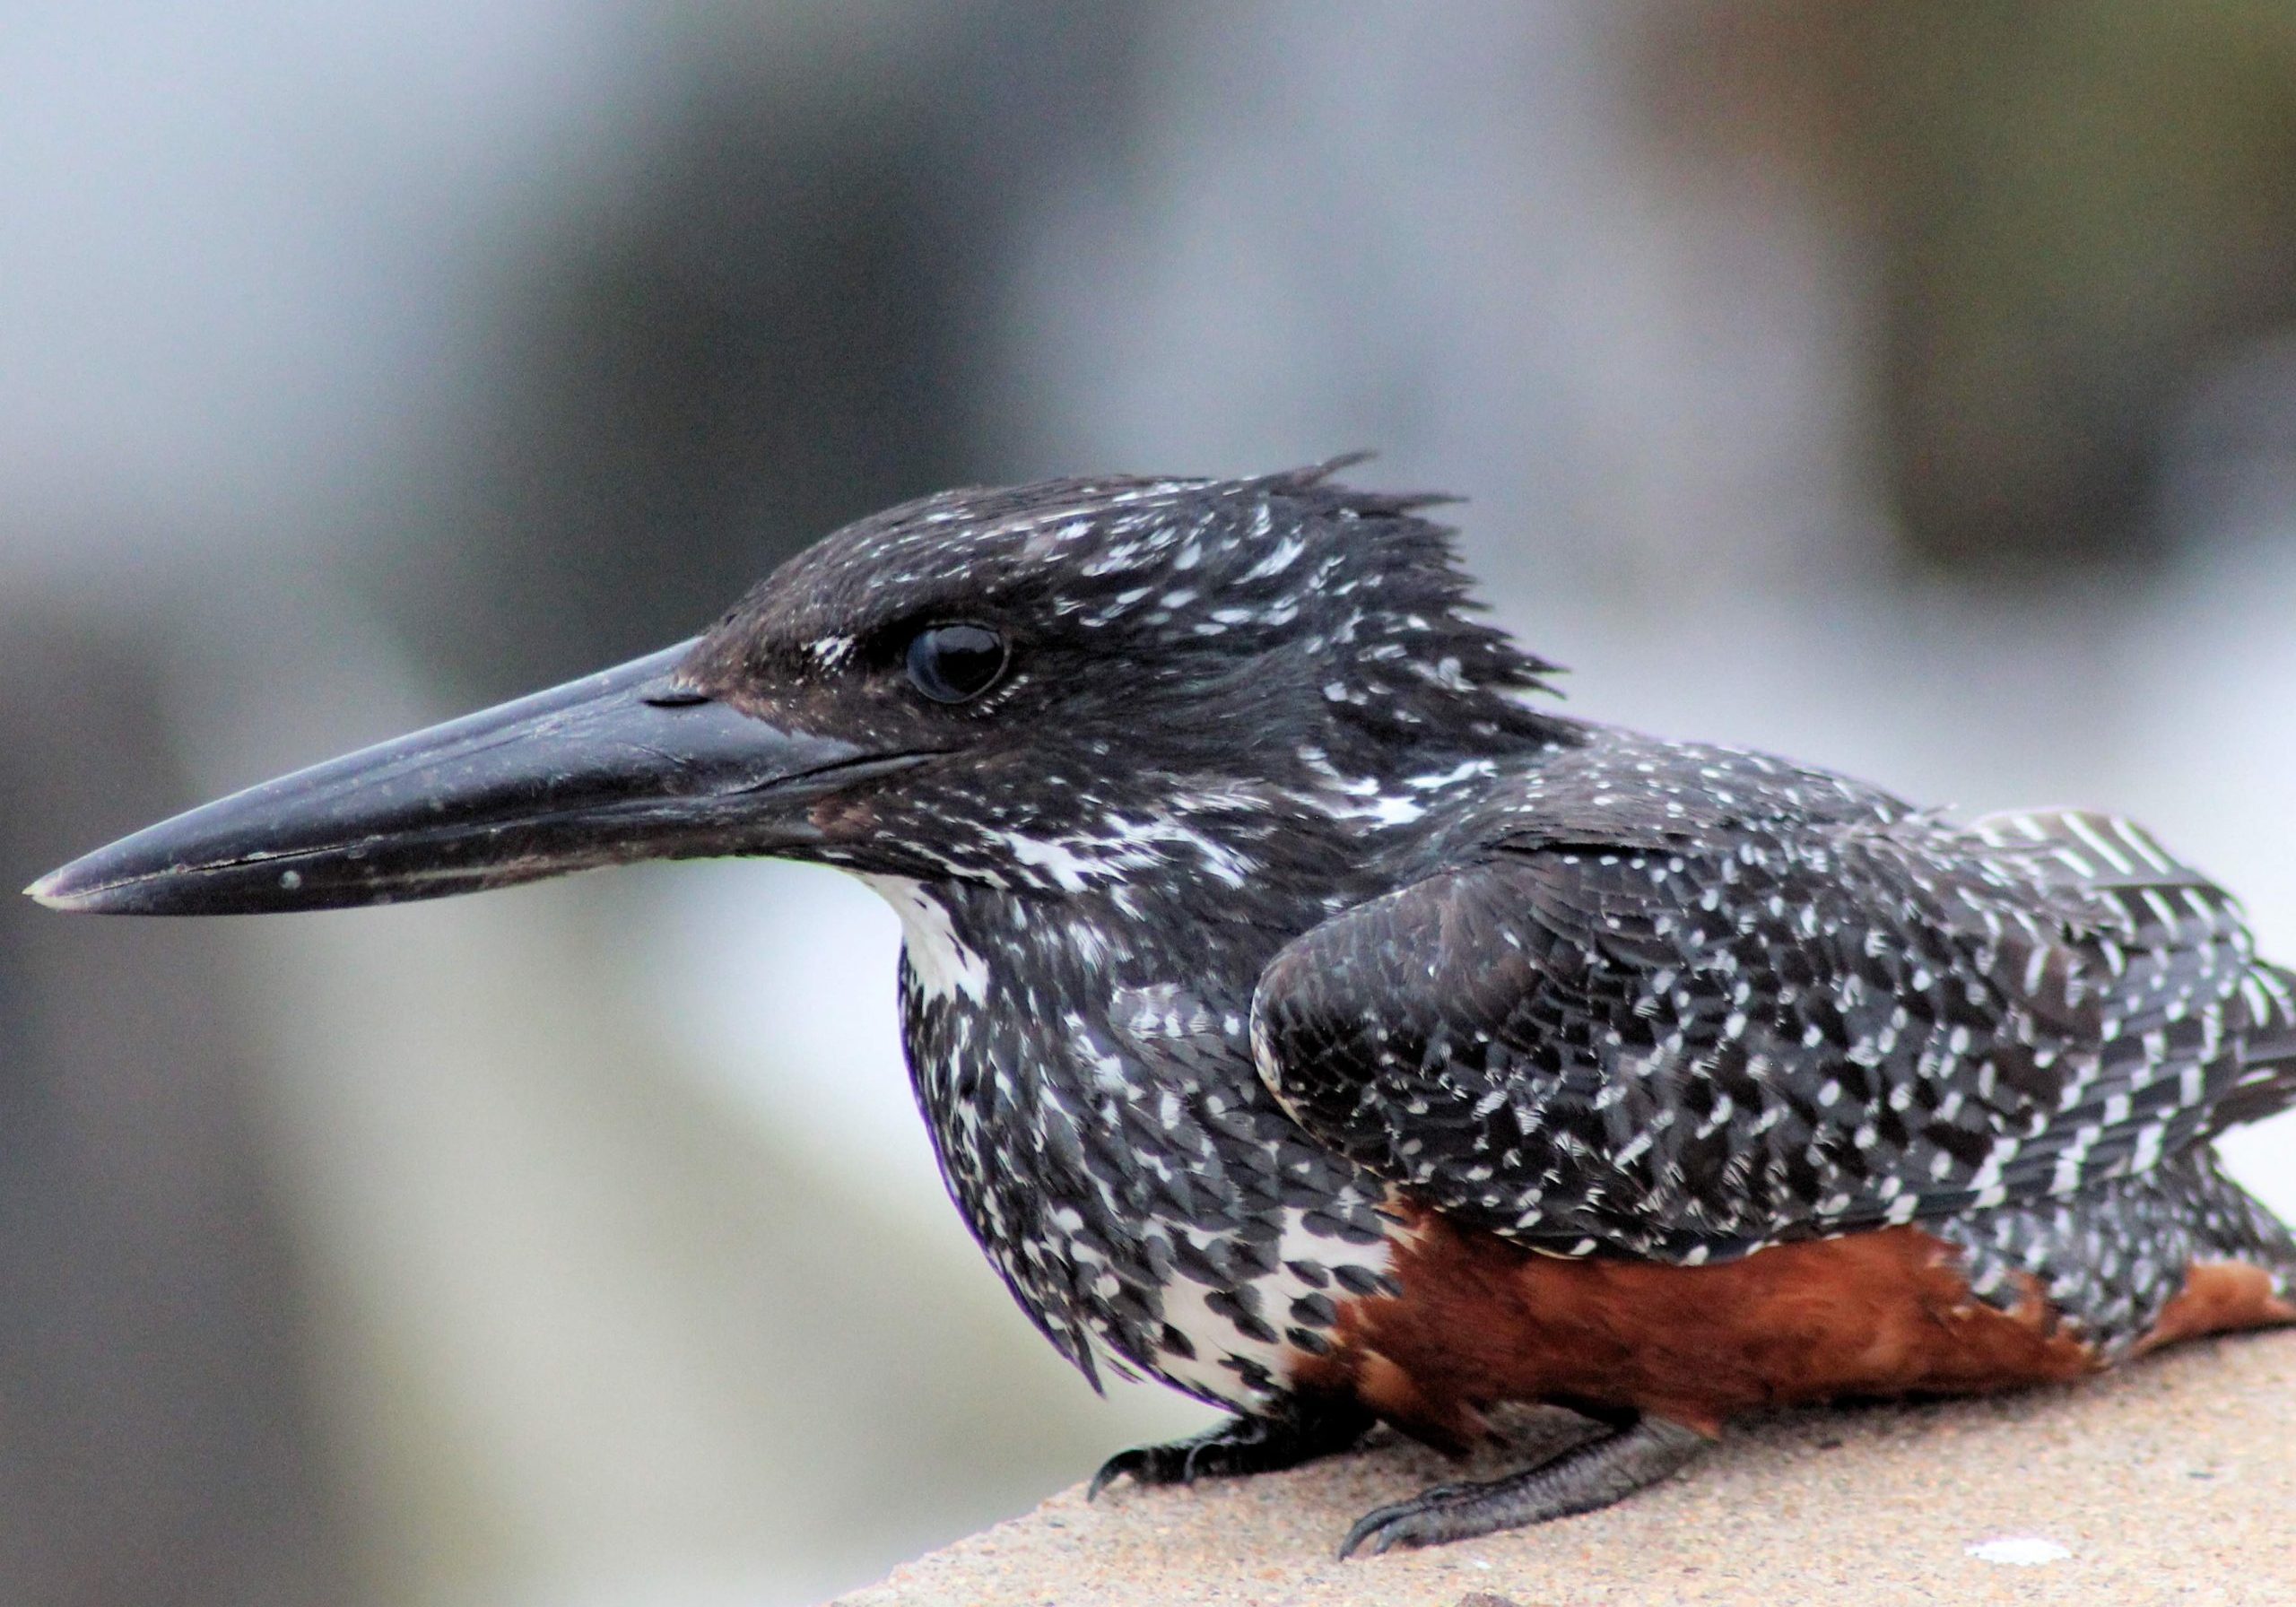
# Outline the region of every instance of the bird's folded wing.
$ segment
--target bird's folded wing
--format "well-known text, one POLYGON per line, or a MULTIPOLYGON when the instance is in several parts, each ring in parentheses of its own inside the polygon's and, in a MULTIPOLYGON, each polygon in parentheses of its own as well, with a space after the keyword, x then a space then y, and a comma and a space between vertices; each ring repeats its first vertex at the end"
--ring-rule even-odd
POLYGON ((1342 913, 1287 945, 1265 971, 1254 1003, 1253 1041, 1260 1076, 1309 1132, 1454 1217, 1554 1251, 1623 1253, 1691 1263, 1742 1253, 1764 1243, 2055 1194, 2151 1166, 2213 1130, 2217 1107, 2296 1099, 2288 1069, 2260 1068, 2250 1046, 2290 1030, 2286 974, 2257 965, 2234 902, 2126 823, 2098 815, 2005 815, 1955 828, 1929 816, 1848 820, 1741 819, 1676 836, 1665 821, 1589 843, 1546 831, 1499 837, 1402 890, 1342 913))

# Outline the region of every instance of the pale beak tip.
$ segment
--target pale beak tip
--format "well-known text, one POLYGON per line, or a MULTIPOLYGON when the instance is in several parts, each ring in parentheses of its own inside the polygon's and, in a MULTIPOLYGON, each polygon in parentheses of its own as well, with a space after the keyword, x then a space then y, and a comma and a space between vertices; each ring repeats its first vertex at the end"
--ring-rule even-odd
POLYGON ((23 894, 46 908, 65 911, 80 911, 91 908, 97 896, 94 890, 74 889, 69 886, 68 866, 42 876, 23 889, 23 894))

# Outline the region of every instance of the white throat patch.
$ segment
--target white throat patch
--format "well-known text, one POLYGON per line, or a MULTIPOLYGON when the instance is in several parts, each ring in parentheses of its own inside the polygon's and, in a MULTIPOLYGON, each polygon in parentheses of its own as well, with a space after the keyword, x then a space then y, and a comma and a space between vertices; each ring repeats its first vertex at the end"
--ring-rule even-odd
POLYGON ((915 880, 892 875, 862 874, 858 878, 883 897, 901 920, 904 934, 904 951, 912 975, 926 996, 945 999, 961 995, 976 1005, 985 999, 989 974, 986 959, 957 938, 946 910, 915 880))

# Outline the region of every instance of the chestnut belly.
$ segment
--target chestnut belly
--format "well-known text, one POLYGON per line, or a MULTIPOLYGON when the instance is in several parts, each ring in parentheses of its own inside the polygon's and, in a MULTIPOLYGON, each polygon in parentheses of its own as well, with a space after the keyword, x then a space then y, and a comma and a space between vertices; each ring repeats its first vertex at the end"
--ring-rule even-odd
MULTIPOLYGON (((1392 1240, 1399 1295, 1361 1298, 1341 1307, 1329 1354, 1302 1359, 1291 1378, 1300 1391, 1352 1395, 1405 1432, 1448 1449, 1463 1449, 1483 1434, 1483 1409, 1503 1403, 1554 1403, 1590 1411, 1645 1412, 1714 1434, 1729 1416, 1770 1406, 1857 1396, 1976 1393, 2072 1378, 2103 1367, 2107 1359, 2057 1320, 2034 1287, 2007 1312, 1972 1298, 1957 1247, 1912 1226, 1768 1247, 1729 1264, 1692 1267, 1538 1254, 1421 1210, 1392 1240)), ((2198 1263, 2135 1351, 2196 1334, 2296 1319, 2264 1271, 2235 1263, 2198 1263)))

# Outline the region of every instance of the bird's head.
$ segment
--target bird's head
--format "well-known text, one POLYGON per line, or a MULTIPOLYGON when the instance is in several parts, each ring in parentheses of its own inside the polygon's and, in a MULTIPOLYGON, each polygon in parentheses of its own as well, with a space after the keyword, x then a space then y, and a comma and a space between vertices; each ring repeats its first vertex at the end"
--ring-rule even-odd
POLYGON ((259 786, 124 838, 50 874, 29 890, 59 908, 128 913, 222 913, 331 908, 442 896, 636 859, 739 855, 808 858, 879 873, 1060 889, 1197 853, 1231 880, 1241 872, 1205 834, 1209 820, 1249 820, 1261 838, 1304 806, 1344 819, 1352 802, 1465 758, 1552 737, 1557 726, 1522 701, 1547 668, 1471 617, 1446 532, 1417 515, 1431 499, 1372 495, 1330 483, 1326 468, 1243 481, 1098 479, 938 494, 848 526, 784 565, 701 637, 641 660, 259 786))

